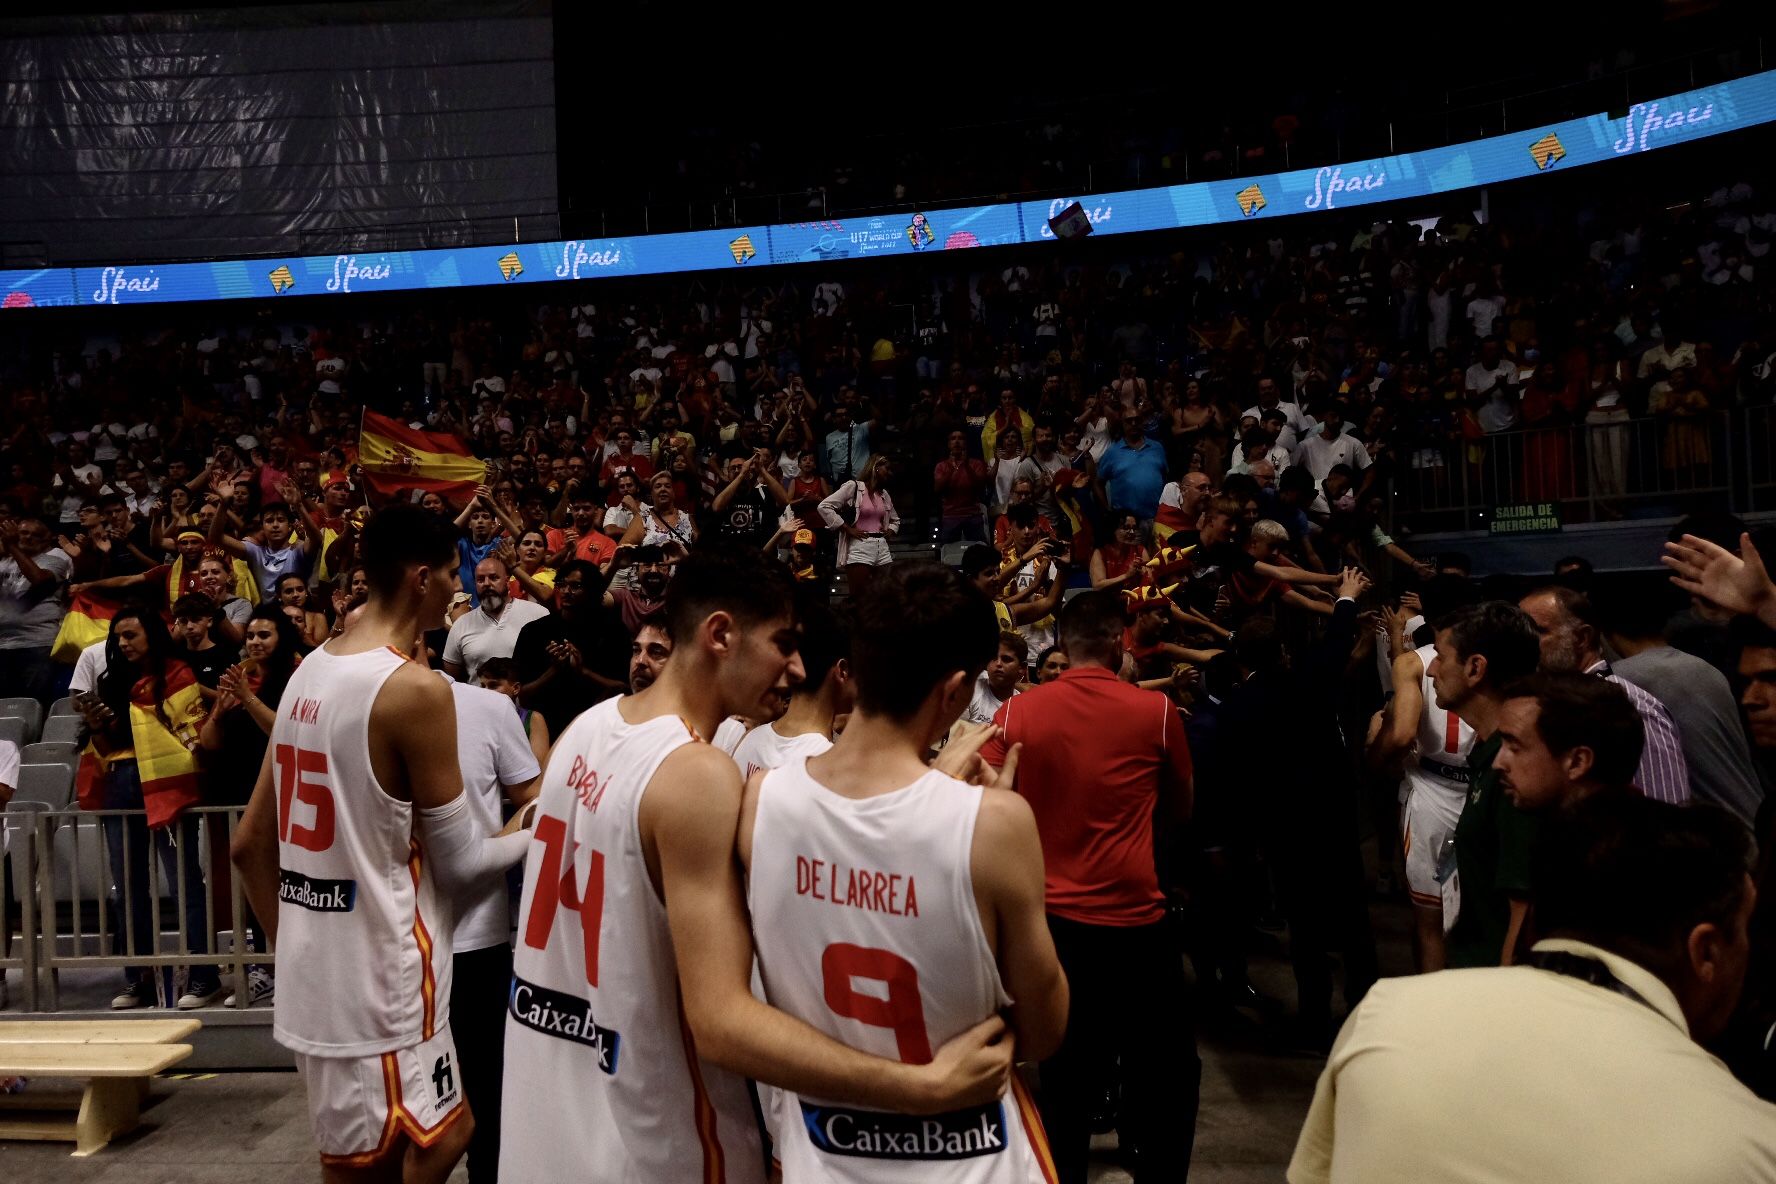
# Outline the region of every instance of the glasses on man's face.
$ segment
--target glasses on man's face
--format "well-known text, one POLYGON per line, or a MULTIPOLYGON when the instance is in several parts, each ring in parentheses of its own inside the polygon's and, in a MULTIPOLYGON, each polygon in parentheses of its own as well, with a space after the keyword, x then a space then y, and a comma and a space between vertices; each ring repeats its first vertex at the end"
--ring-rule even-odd
POLYGON ((585 584, 580 581, 562 582, 558 587, 561 591, 581 592, 585 590, 585 584))

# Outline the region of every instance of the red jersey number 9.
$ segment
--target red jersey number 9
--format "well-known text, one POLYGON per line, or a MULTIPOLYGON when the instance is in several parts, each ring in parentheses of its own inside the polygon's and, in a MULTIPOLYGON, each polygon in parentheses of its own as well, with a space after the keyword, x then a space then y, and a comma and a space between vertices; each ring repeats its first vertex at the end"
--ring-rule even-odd
POLYGON ((904 958, 888 950, 834 942, 822 954, 822 974, 826 1004, 837 1015, 869 1025, 890 1029, 895 1035, 898 1059, 905 1064, 927 1064, 933 1059, 919 992, 916 966, 904 958), (886 986, 886 997, 861 993, 852 986, 852 979, 876 980, 886 986))
POLYGON ((325 779, 330 771, 326 753, 280 744, 275 748, 275 763, 277 767, 279 803, 279 838, 295 846, 317 852, 327 851, 334 841, 336 825, 335 805, 331 788, 325 779), (313 824, 307 826, 296 823, 292 817, 293 803, 310 807, 313 812, 313 824))

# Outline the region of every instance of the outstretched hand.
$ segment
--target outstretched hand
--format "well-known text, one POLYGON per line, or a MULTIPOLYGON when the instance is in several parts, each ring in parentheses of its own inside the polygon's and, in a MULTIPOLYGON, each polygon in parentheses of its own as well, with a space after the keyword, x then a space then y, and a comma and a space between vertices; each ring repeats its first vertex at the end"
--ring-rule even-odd
POLYGON ((1760 554, 1747 534, 1741 534, 1739 554, 1694 535, 1686 535, 1678 542, 1666 543, 1662 563, 1673 571, 1672 580, 1679 588, 1728 612, 1759 617, 1767 624, 1776 623, 1776 591, 1760 554))
POLYGON ((1345 567, 1336 589, 1337 598, 1357 600, 1371 585, 1371 581, 1358 568, 1345 567))

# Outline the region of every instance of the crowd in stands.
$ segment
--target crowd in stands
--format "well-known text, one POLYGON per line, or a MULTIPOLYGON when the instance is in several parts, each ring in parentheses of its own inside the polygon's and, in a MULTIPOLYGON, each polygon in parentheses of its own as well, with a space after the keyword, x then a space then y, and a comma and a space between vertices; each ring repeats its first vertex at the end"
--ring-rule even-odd
MULTIPOLYGON (((1710 412, 1768 402, 1775 342, 1766 256, 1776 223, 1763 194, 1732 185, 1679 210, 1590 213, 1560 226, 1523 221, 1283 225, 1123 265, 1008 255, 974 272, 851 272, 595 287, 542 308, 499 294, 464 305, 306 306, 314 320, 200 308, 183 329, 53 319, 8 365, 0 409, 0 697, 73 694, 91 737, 79 791, 83 807, 145 808, 142 820, 107 822, 114 880, 146 877, 150 844, 165 855, 192 805, 244 803, 291 669, 345 628, 368 594, 357 548, 381 504, 355 462, 363 407, 457 438, 488 465, 480 486, 399 490, 459 534, 456 602, 420 644, 444 675, 503 695, 535 760, 586 709, 655 677, 671 648, 659 617, 675 565, 715 543, 770 553, 811 590, 861 594, 913 544, 961 544, 960 571, 991 600, 999 629, 963 719, 1015 730, 1097 677, 1128 683, 1190 739, 1177 777, 1195 784, 1189 829, 1155 838, 1150 800, 1100 821, 1037 808, 1045 846, 1092 822, 1119 828, 1184 912, 1200 1007, 1217 1015, 1275 1010, 1249 984, 1244 954, 1260 912, 1286 921, 1297 991, 1290 1040, 1325 1052, 1336 1032, 1332 968, 1341 959, 1344 1007, 1356 1012, 1379 973, 1359 833, 1378 814, 1385 877, 1401 862, 1412 890, 1420 968, 1508 965, 1561 926, 1536 913, 1545 881, 1570 911, 1577 888, 1536 861, 1573 802, 1637 791, 1767 837, 1776 636, 1758 554, 1722 514, 1693 518, 1671 558, 1693 600, 1672 617, 1611 599, 1583 561, 1523 587, 1475 583, 1462 556, 1416 554, 1389 532, 1391 479, 1481 464, 1491 437, 1519 429, 1604 433, 1639 415, 1665 424, 1661 464, 1693 470, 1716 443, 1710 412), (1417 712, 1436 707, 1471 733, 1437 775, 1460 783, 1437 831, 1401 834, 1390 799, 1406 764, 1430 760, 1417 712), (1078 591, 1114 636, 1085 660, 1067 646, 1066 611, 1078 591), (150 764, 189 753, 196 777, 159 778, 150 764), (75 614, 97 622, 100 639, 68 646, 75 614)), ((1698 1039, 1724 1032, 1736 1068, 1770 1096, 1771 910, 1763 910, 1745 1005, 1710 995, 1698 1039)), ((1567 470, 1570 450, 1519 450, 1524 488, 1629 491, 1625 469, 1567 470)), ((1086 1097, 1111 1094, 1108 1066, 1066 1045, 1068 1072, 1089 1075, 1060 1119, 1076 1135, 1086 1097)), ((1335 1158, 1329 1117, 1315 1110, 1299 1178, 1335 1158)), ((204 1007, 225 992, 212 967, 192 966, 180 1006, 204 1007)), ((1102 916, 1086 904, 1072 957, 1089 961, 1102 916)), ((154 976, 132 971, 118 1008, 151 1005, 154 976)), ((1124 1084, 1144 1091, 1151 1068, 1124 1048, 1124 1084)), ((1131 1119, 1130 1139, 1173 1140, 1150 1115, 1131 1119)), ((149 940, 144 879, 128 940, 149 940)), ((1597 823, 1634 838, 1650 825, 1631 817, 1597 823)), ((1060 759, 1024 778, 1075 776, 1060 759)), ((1661 974, 1680 1005, 1703 997, 1661 974)), ((249 1002, 274 990, 260 970, 249 1002)))

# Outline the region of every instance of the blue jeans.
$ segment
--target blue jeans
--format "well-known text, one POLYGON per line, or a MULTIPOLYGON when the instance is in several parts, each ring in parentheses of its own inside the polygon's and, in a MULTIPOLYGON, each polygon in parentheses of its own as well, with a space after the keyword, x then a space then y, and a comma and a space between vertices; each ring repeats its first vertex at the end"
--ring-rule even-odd
MULTIPOLYGON (((213 934, 209 931, 200 854, 200 819, 186 814, 167 827, 149 831, 143 816, 103 816, 102 820, 114 891, 122 897, 118 907, 127 906, 125 952, 136 955, 159 953, 159 900, 151 894, 148 850, 151 836, 161 865, 161 887, 176 885, 178 902, 183 909, 187 936, 193 954, 213 951, 213 934), (183 876, 180 872, 180 854, 176 846, 183 845, 183 876)), ((113 765, 105 778, 103 806, 107 809, 143 809, 144 801, 137 762, 125 759, 113 765)), ((206 995, 218 987, 221 975, 217 966, 193 966, 190 971, 188 990, 206 995)), ((152 982, 152 973, 133 967, 125 970, 126 981, 133 985, 145 978, 152 982)))

